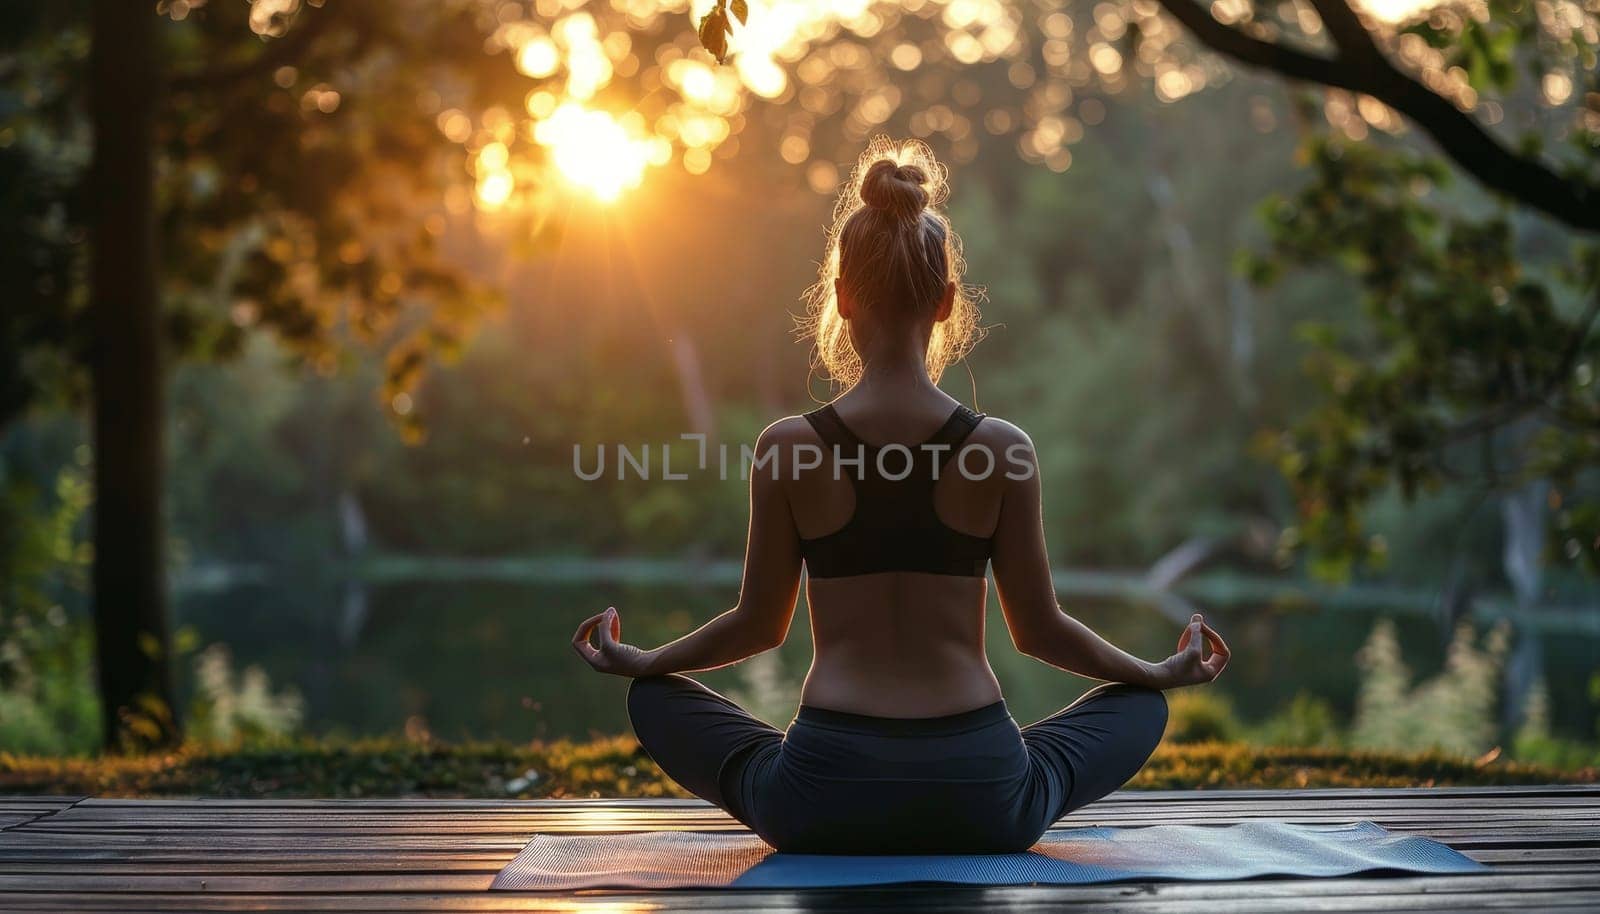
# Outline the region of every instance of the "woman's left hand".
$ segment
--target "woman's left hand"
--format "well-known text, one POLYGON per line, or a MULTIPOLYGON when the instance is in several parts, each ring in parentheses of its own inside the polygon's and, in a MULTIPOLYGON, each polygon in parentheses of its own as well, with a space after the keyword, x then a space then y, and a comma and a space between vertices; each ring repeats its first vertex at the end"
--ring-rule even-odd
POLYGON ((637 677, 648 675, 649 652, 620 641, 621 633, 620 617, 615 607, 608 607, 606 611, 586 619, 579 627, 571 643, 578 654, 596 671, 622 676, 637 677), (591 635, 597 634, 598 647, 591 642, 591 635))

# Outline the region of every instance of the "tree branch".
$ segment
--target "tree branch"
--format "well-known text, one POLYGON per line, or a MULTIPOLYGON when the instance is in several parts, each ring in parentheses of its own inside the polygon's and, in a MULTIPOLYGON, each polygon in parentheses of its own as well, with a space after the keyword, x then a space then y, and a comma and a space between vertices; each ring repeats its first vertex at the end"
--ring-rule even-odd
POLYGON ((1379 50, 1346 0, 1312 0, 1341 53, 1335 58, 1326 58, 1253 37, 1216 20, 1197 0, 1158 0, 1198 41, 1217 52, 1249 66, 1261 68, 1291 79, 1369 95, 1407 117, 1434 140, 1444 154, 1485 187, 1550 216, 1572 228, 1588 233, 1600 233, 1600 187, 1583 179, 1562 177, 1535 158, 1515 154, 1481 126, 1474 118, 1394 66, 1379 50))
POLYGON ((1375 59, 1378 63, 1386 65, 1381 53, 1359 16, 1344 0, 1311 0, 1312 5, 1332 38, 1341 56, 1354 60, 1375 59))
POLYGON ((1267 69, 1294 80, 1359 91, 1339 62, 1284 45, 1255 38, 1217 20, 1195 0, 1160 0, 1162 6, 1192 34, 1212 50, 1251 66, 1267 69))

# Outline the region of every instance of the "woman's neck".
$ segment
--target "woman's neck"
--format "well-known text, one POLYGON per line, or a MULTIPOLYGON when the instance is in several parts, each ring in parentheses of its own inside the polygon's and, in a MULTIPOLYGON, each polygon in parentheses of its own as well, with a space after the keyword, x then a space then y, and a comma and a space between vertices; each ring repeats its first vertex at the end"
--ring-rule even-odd
POLYGON ((855 386, 864 390, 885 390, 904 391, 924 389, 932 390, 937 388, 927 374, 925 349, 909 340, 907 345, 876 352, 863 359, 863 369, 861 377, 855 386))

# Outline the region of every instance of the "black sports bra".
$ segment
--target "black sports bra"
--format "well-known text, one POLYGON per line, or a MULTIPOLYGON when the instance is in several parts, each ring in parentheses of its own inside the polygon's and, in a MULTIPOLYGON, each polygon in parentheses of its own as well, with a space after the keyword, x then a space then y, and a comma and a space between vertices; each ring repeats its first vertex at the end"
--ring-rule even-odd
POLYGON ((822 439, 827 460, 822 464, 851 480, 856 497, 853 517, 841 528, 825 536, 800 540, 800 549, 811 578, 834 578, 893 571, 903 571, 962 576, 983 577, 992 551, 992 537, 977 537, 954 530, 942 522, 934 507, 934 487, 939 474, 984 416, 960 405, 932 438, 917 447, 890 444, 880 447, 865 443, 847 427, 830 404, 804 415, 822 439))

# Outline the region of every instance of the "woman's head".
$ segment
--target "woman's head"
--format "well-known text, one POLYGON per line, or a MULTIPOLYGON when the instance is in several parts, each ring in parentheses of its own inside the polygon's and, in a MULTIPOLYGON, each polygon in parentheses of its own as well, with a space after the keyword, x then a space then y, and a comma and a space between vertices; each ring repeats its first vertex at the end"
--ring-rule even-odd
POLYGON ((815 339, 814 364, 830 378, 847 386, 860 378, 865 361, 910 339, 926 346, 926 369, 935 381, 947 367, 967 354, 980 336, 975 294, 961 284, 963 265, 959 239, 938 207, 947 196, 946 173, 925 144, 914 140, 898 145, 882 137, 872 140, 839 199, 819 280, 807 293, 808 311, 805 328, 815 339))

